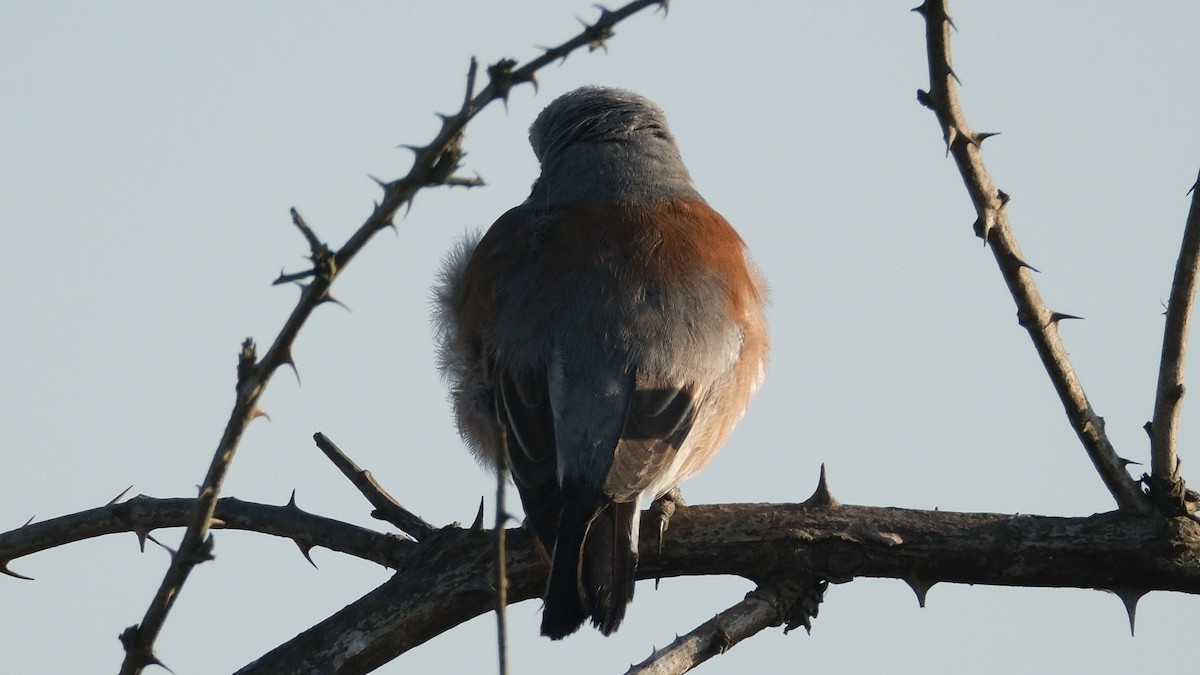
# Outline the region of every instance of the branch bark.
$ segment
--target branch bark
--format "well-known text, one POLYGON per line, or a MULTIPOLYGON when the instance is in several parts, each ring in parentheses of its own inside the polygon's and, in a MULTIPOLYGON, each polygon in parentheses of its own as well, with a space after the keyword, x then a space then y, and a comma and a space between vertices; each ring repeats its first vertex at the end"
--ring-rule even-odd
POLYGON ((678 637, 670 644, 653 652, 647 659, 629 669, 625 675, 678 675, 689 671, 713 657, 723 654, 740 642, 768 628, 781 625, 783 613, 778 603, 756 590, 748 594, 743 599, 686 634, 678 637))
POLYGON ((1069 359, 1058 332, 1059 321, 1070 316, 1047 308, 1032 277, 1032 268, 1025 262, 1010 225, 1005 207, 1009 196, 996 188, 981 158, 981 142, 995 134, 975 132, 968 125, 956 92, 957 76, 951 67, 950 32, 952 26, 946 0, 926 0, 916 10, 926 21, 926 41, 930 80, 929 91, 918 90, 918 101, 933 111, 942 130, 948 153, 955 161, 976 211, 975 232, 989 245, 1018 310, 1018 321, 1027 331, 1061 401, 1070 422, 1103 481, 1121 510, 1128 513, 1148 514, 1150 503, 1138 483, 1131 478, 1125 468, 1126 462, 1117 454, 1104 430, 1104 420, 1093 410, 1069 359))
POLYGON ((1186 347, 1200 266, 1200 191, 1195 188, 1200 181, 1200 175, 1192 190, 1192 201, 1176 266, 1167 310, 1156 397, 1150 430, 1151 442, 1151 495, 1159 505, 1179 513, 1186 512, 1186 489, 1179 474, 1176 447, 1178 421, 1185 389, 1183 381, 1186 347))
POLYGON ((322 452, 360 492, 374 508, 371 515, 375 518, 391 523, 413 538, 419 541, 433 532, 436 528, 405 508, 384 489, 369 471, 361 468, 324 434, 318 431, 314 436, 315 443, 322 452))
MULTIPOLYGON (((1082 518, 960 513, 842 505, 828 507, 770 504, 734 504, 678 507, 659 553, 653 519, 643 521, 638 579, 717 574, 737 575, 759 582, 795 577, 846 582, 860 576, 902 579, 923 590, 938 582, 1035 587, 1068 587, 1119 590, 1129 597, 1155 589, 1200 593, 1200 525, 1187 518, 1145 518, 1114 512, 1082 518)), ((418 545, 403 568, 384 585, 237 672, 243 675, 305 673, 320 665, 325 673, 366 673, 452 627, 494 608, 491 532, 446 527, 418 545)), ((546 572, 525 530, 508 530, 509 602, 518 602, 539 596, 546 572)))
MULTIPOLYGON (((227 497, 218 501, 214 519, 214 528, 252 531, 293 540, 303 553, 320 546, 395 569, 403 565, 415 542, 402 537, 378 532, 300 510, 292 500, 285 506, 260 504, 227 497)), ((152 530, 186 526, 197 500, 190 498, 159 499, 140 495, 127 501, 29 524, 8 532, 0 533, 0 567, 5 567, 16 558, 94 537, 120 533, 135 533, 142 546, 152 530)))

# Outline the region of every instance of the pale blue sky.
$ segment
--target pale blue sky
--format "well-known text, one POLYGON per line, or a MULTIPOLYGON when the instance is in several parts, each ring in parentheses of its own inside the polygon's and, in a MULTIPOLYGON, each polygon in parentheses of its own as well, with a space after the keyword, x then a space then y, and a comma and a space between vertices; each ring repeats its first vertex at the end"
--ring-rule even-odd
MULTIPOLYGON (((397 230, 373 242, 334 287, 351 311, 322 307, 295 344, 303 384, 281 372, 263 399, 273 421, 256 421, 244 438, 224 494, 282 504, 294 487, 304 509, 374 527, 368 506, 311 444, 312 432, 326 432, 408 507, 432 522, 470 521, 480 496, 494 489, 454 434, 433 360, 427 301, 439 259, 462 230, 485 226, 524 197, 537 169, 525 133, 536 113, 557 94, 590 82, 635 89, 664 107, 701 191, 742 233, 772 287, 773 356, 766 384, 720 458, 683 488, 689 502, 796 501, 808 496, 824 461, 839 500, 868 505, 1074 515, 1113 508, 1064 418, 991 258, 971 232, 974 214, 933 119, 914 99, 927 84, 922 22, 905 3, 728 2, 676 0, 668 18, 647 13, 620 26, 608 52, 580 53, 541 74, 541 92, 518 88, 507 106, 486 110, 467 132, 465 170, 487 179, 487 188, 423 191, 397 230)), ((573 34, 591 2, 295 3, 6 3, 0 4, 0 228, 6 251, 0 270, 0 425, 5 431, 5 470, 0 473, 0 529, 104 504, 126 486, 153 496, 187 496, 201 480, 231 405, 238 344, 248 335, 269 343, 296 299, 296 290, 268 285, 281 268, 301 269, 307 248, 288 221, 292 205, 335 247, 359 226, 379 192, 366 174, 395 179, 407 171, 410 155, 395 145, 428 142, 438 127, 432 113, 457 108, 469 59, 528 58, 573 34)), ((1121 455, 1144 461, 1165 300, 1200 154, 1198 4, 956 2, 955 64, 968 117, 976 129, 1004 132, 985 147, 985 158, 1009 205, 1016 234, 1052 308, 1088 319, 1063 325, 1063 339, 1121 455)), ((1163 593, 1143 599, 1135 639, 1116 598, 1095 591, 936 586, 924 611, 900 581, 860 580, 832 589, 810 636, 764 632, 698 672, 1145 672, 1183 668, 1200 599, 1163 593)), ((313 570, 290 542, 253 534, 217 532, 215 561, 194 572, 157 646, 177 675, 230 672, 386 580, 386 570, 318 548, 313 570)), ((115 672, 123 654, 115 636, 141 617, 168 560, 125 534, 18 559, 12 566, 37 582, 0 578, 0 651, 10 672, 115 672)), ((537 601, 516 606, 511 615, 514 672, 614 673, 741 598, 749 582, 707 577, 641 585, 622 631, 608 640, 589 630, 558 644, 537 637, 537 601)), ((484 616, 395 661, 379 672, 490 672, 494 621, 484 616)), ((1198 436, 1193 398, 1188 398, 1180 446, 1187 478, 1198 436)))

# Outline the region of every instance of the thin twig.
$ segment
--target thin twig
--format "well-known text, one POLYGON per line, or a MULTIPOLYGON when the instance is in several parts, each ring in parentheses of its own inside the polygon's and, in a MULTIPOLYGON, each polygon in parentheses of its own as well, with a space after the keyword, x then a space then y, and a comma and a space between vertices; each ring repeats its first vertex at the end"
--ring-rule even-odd
POLYGON ((723 654, 743 640, 771 627, 780 625, 781 615, 777 606, 755 593, 750 593, 741 601, 689 632, 676 638, 671 644, 656 650, 645 660, 629 669, 626 675, 678 675, 689 671, 712 657, 723 654))
POLYGON ((362 469, 323 433, 318 432, 313 436, 316 444, 326 456, 352 483, 375 509, 372 513, 373 517, 391 523, 414 539, 420 541, 426 538, 437 528, 405 508, 396 500, 378 483, 369 470, 362 469))
POLYGON ((948 152, 954 159, 977 213, 975 231, 990 247, 1017 307, 1019 323, 1027 330, 1065 409, 1067 416, 1103 481, 1122 511, 1130 513, 1147 513, 1151 506, 1137 483, 1130 477, 1105 432, 1103 419, 1092 409, 1059 336, 1057 315, 1046 307, 1014 237, 1005 208, 1009 196, 996 188, 981 158, 980 143, 990 135, 970 130, 957 97, 956 86, 957 77, 950 66, 950 20, 945 0, 927 0, 916 10, 926 21, 926 37, 931 89, 918 92, 918 101, 933 110, 941 127, 948 152))
MULTIPOLYGON (((316 273, 303 289, 299 301, 262 360, 256 361, 253 341, 247 338, 239 362, 236 401, 201 487, 195 509, 182 540, 141 622, 121 633, 126 655, 120 671, 123 675, 139 673, 148 665, 161 663, 154 654, 154 644, 179 593, 194 566, 212 557, 209 530, 219 494, 244 430, 253 419, 263 414, 256 405, 275 371, 283 364, 293 364, 292 346, 299 331, 316 308, 331 299, 329 290, 333 280, 378 232, 391 225, 396 213, 424 187, 452 182, 462 184, 452 176, 461 155, 460 143, 465 125, 488 104, 506 99, 514 84, 534 83, 537 70, 583 46, 594 48, 611 34, 614 24, 647 7, 665 5, 664 0, 636 0, 613 12, 602 8, 600 18, 571 39, 515 70, 509 68, 489 69, 490 82, 476 97, 467 97, 457 115, 443 117, 442 127, 432 143, 416 150, 413 167, 403 179, 383 184, 384 197, 369 217, 328 261, 314 261, 316 273)), ((473 90, 474 59, 470 77, 473 90)))
POLYGON ((1151 443, 1151 494, 1161 505, 1171 501, 1171 496, 1181 497, 1185 493, 1179 476, 1176 449, 1177 431, 1182 399, 1185 391, 1183 382, 1186 348, 1200 265, 1200 190, 1192 189, 1192 201, 1187 219, 1168 304, 1154 410, 1150 429, 1151 443))
MULTIPOLYGON (((495 611, 497 626, 498 675, 509 675, 507 605, 508 605, 507 534, 506 486, 508 479, 507 450, 497 464, 495 473, 497 485, 496 491, 495 536, 496 551, 495 556, 496 576, 494 580, 496 591, 495 611)), ((503 441, 507 448, 507 438, 503 441)))

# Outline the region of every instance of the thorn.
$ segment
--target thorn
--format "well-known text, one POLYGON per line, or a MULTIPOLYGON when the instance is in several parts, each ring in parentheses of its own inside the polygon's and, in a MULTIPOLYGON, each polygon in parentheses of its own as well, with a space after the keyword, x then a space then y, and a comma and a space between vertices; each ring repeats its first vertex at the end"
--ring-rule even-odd
POLYGON ((978 132, 972 140, 973 143, 977 146, 981 146, 983 141, 991 137, 995 136, 1000 135, 1001 132, 978 132))
POLYGON ((198 552, 196 559, 197 564, 209 561, 214 560, 213 550, 215 545, 215 540, 214 535, 210 532, 198 552))
POLYGON ((138 539, 140 552, 145 553, 145 543, 150 537, 150 529, 139 529, 137 530, 133 530, 138 539))
POLYGON ((813 494, 801 504, 801 506, 817 508, 826 507, 830 508, 837 507, 841 505, 833 496, 829 488, 827 478, 825 466, 823 462, 820 469, 820 474, 818 484, 813 494))
POLYGON ((1130 627, 1131 637, 1135 636, 1135 622, 1137 605, 1141 598, 1147 594, 1148 590, 1143 589, 1122 588, 1118 589, 1108 589, 1108 592, 1115 594, 1122 602, 1125 608, 1128 618, 1130 627))
POLYGON ((32 523, 34 520, 36 516, 32 514, 29 518, 21 527, 25 527, 32 523))
POLYGON ((1153 438, 1153 426, 1151 421, 1147 421, 1143 426, 1143 429, 1149 437, 1153 438))
POLYGON ((291 347, 290 345, 285 348, 285 350, 279 359, 281 366, 287 366, 291 368, 297 381, 298 386, 302 384, 301 380, 291 347))
POLYGON ((1056 324, 1062 320, 1083 320, 1083 317, 1057 312, 1052 312, 1049 321, 1047 325, 1056 324))
MULTIPOLYGON (((375 176, 371 174, 368 174, 368 177, 378 185, 382 189, 386 192, 389 188, 390 184, 375 176)), ((412 146, 399 146, 410 149, 414 149, 412 146)), ((415 148, 413 152, 416 152, 415 148)))
POLYGON ((665 20, 669 13, 669 8, 670 0, 660 0, 659 7, 662 11, 665 20))
POLYGON ((165 550, 169 552, 172 557, 176 556, 177 551, 171 548, 160 542, 147 532, 146 539, 158 545, 165 550))
POLYGON ((1198 181, 1192 184, 1185 196, 1190 195, 1195 191, 1198 185, 1200 185, 1200 180, 1198 180, 1198 181))
POLYGON ((298 547, 301 553, 314 569, 319 569, 310 555, 312 545, 303 545, 300 541, 293 539, 293 541, 298 547))
POLYGON ((991 231, 994 229, 995 221, 994 211, 987 209, 984 214, 977 218, 973 225, 973 230, 976 236, 982 239, 986 248, 991 231))
POLYGON ((331 303, 341 307, 347 312, 351 312, 350 308, 344 303, 329 293, 326 293, 319 301, 320 304, 327 303, 331 303))
POLYGON ((34 579, 11 570, 8 566, 8 561, 0 563, 0 573, 15 578, 29 581, 33 581, 34 579))
POLYGON ((224 520, 216 517, 209 518, 208 528, 221 528, 225 527, 226 523, 224 520))
MULTIPOLYGON (((1142 463, 1134 460, 1130 460, 1119 456, 1117 458, 1121 464, 1122 468, 1126 468, 1131 465, 1142 465, 1142 463)), ((1149 423, 1146 424, 1149 426, 1149 423)))
POLYGON ((996 193, 997 197, 1000 201, 1000 208, 1004 208, 1008 204, 1011 199, 1010 195, 1009 195, 1002 190, 998 189, 996 193))
POLYGON ((306 285, 298 283, 302 280, 311 277, 315 275, 315 271, 311 269, 296 273, 287 273, 281 268, 280 275, 271 284, 276 286, 294 282, 303 289, 306 285))
POLYGON ((952 77, 959 86, 962 86, 962 83, 954 71, 953 68, 948 65, 946 65, 948 74, 952 77))
POLYGON ((958 135, 958 129, 954 126, 948 126, 944 133, 946 148, 945 156, 948 157, 952 146, 958 135))
POLYGON ((1034 267, 1023 260, 1019 258, 1012 254, 1011 257, 1015 262, 1019 268, 1025 268, 1030 270, 1035 273, 1040 273, 1040 270, 1034 267))
POLYGON ((268 422, 272 421, 268 413, 263 409, 257 406, 251 411, 251 421, 260 417, 266 418, 268 422))
POLYGON ((913 591, 918 599, 919 605, 922 609, 926 607, 926 600, 928 591, 936 582, 920 580, 914 577, 910 579, 908 578, 903 579, 913 591))
MULTIPOLYGON (((408 150, 414 153, 414 155, 418 155, 425 149, 422 147, 413 145, 403 144, 396 147, 408 150)), ((378 179, 375 179, 378 183, 378 179)), ((372 176, 373 179, 375 178, 372 176)))
POLYGON ((297 490, 293 489, 289 498, 288 502, 285 504, 285 508, 292 509, 299 512, 303 512, 298 506, 295 499, 297 490))
POLYGON ((172 674, 170 675, 175 675, 174 671, 163 663, 158 657, 152 654, 146 661, 146 665, 155 665, 160 667, 172 674))
POLYGON ((130 485, 122 491, 105 505, 107 506, 111 506, 115 504, 123 497, 132 489, 133 485, 130 485))
POLYGON ((473 532, 482 532, 484 529, 484 498, 481 497, 476 516, 474 521, 469 529, 473 532))

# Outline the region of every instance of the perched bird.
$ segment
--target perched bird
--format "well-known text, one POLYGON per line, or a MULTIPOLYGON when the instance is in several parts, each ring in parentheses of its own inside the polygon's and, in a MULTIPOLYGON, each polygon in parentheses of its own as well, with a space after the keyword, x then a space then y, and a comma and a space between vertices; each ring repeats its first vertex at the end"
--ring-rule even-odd
POLYGON ((465 238, 448 256, 434 300, 441 366, 451 385, 451 398, 459 432, 481 462, 494 466, 506 456, 530 526, 551 562, 541 633, 557 640, 572 633, 588 618, 607 636, 618 628, 634 590, 640 503, 663 494, 708 464, 741 416, 763 376, 767 350, 763 285, 738 234, 697 192, 661 110, 648 99, 626 90, 592 86, 566 93, 547 106, 530 128, 530 142, 542 170, 526 201, 501 216, 484 235, 465 238))

